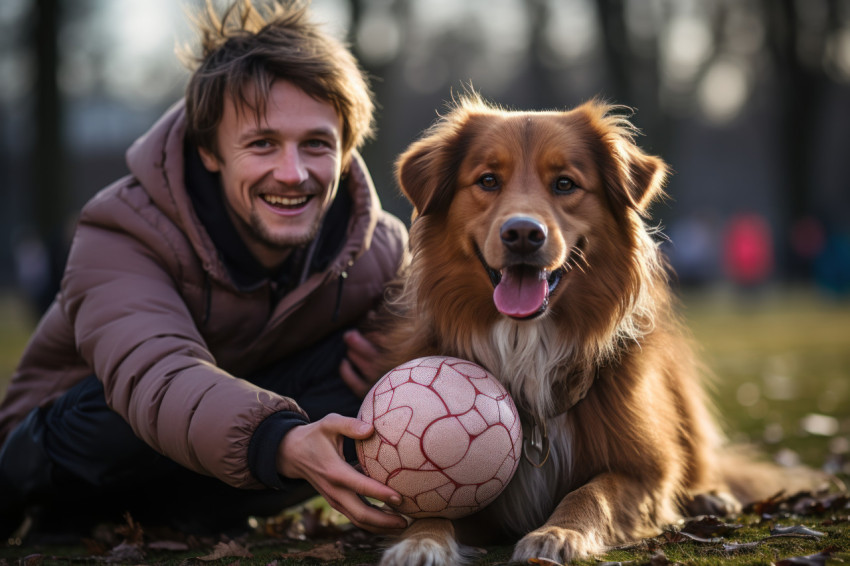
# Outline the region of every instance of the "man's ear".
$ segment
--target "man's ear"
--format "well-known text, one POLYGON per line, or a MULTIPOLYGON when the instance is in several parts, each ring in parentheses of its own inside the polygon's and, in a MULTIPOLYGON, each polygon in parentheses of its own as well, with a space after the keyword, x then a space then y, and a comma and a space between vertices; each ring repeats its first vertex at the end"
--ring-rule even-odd
POLYGON ((205 168, 212 173, 216 173, 220 171, 221 164, 217 156, 208 150, 203 148, 198 147, 198 150, 200 157, 205 168))

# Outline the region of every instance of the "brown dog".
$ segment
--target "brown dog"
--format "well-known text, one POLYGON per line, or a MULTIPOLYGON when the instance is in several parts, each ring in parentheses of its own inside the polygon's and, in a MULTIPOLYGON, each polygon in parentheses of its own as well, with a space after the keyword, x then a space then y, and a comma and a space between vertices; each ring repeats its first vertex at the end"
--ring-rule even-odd
POLYGON ((668 169, 661 159, 643 153, 633 142, 634 128, 605 103, 591 102, 569 112, 508 112, 467 95, 398 159, 398 183, 415 208, 410 237, 412 264, 393 305, 396 316, 384 337, 389 367, 425 355, 450 355, 474 361, 488 368, 508 389, 524 417, 524 459, 510 485, 491 506, 459 522, 436 518, 416 520, 383 556, 383 565, 454 564, 463 560, 457 539, 486 544, 479 535, 520 538, 512 560, 542 557, 563 562, 601 552, 612 545, 654 534, 684 514, 725 513, 739 509, 739 502, 778 491, 779 474, 766 466, 733 464, 710 415, 690 349, 674 313, 665 262, 643 219, 650 203, 661 195, 668 169))

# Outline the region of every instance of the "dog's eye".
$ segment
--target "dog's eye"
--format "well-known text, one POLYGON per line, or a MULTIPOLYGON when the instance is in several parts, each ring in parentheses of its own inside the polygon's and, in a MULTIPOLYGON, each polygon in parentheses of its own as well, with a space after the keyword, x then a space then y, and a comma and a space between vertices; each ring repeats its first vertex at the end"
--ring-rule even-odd
POLYGON ((567 177, 561 177, 558 178, 555 182, 554 187, 554 191, 558 194, 568 194, 573 192, 577 187, 574 181, 567 177))
POLYGON ((494 174, 488 173, 481 176, 478 180, 478 185, 485 190, 495 190, 499 188, 499 180, 494 174))

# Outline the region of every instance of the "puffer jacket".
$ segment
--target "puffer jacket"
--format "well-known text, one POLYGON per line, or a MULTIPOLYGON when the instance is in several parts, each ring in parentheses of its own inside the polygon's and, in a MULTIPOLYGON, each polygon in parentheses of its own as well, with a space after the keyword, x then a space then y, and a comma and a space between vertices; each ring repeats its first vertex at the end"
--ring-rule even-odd
POLYGON ((273 300, 274 284, 270 280, 246 290, 236 285, 194 210, 184 183, 184 153, 185 111, 182 101, 173 107, 126 152, 130 174, 100 192, 82 209, 59 293, 32 336, 0 407, 0 443, 33 408, 46 406, 92 372, 103 382, 107 404, 128 422, 138 437, 161 453, 192 470, 218 478, 238 488, 263 487, 248 469, 247 452, 252 434, 267 417, 282 410, 304 414, 294 401, 240 379, 314 342, 334 330, 356 325, 382 296, 384 284, 396 274, 404 256, 407 234, 402 222, 381 209, 379 199, 361 158, 355 154, 343 190, 349 190, 353 204, 344 244, 324 270, 310 275, 278 301, 273 300))

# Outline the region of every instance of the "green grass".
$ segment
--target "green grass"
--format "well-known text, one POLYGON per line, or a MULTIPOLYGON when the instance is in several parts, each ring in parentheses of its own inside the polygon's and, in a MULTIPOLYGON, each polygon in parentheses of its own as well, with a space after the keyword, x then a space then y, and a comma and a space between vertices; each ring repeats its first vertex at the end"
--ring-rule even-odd
MULTIPOLYGON (((683 311, 706 364, 716 377, 713 394, 729 435, 735 440, 754 443, 768 455, 820 468, 825 466, 847 478, 850 466, 850 302, 821 297, 809 291, 769 293, 744 297, 721 293, 686 295, 683 311)), ((641 564, 749 565, 777 563, 790 557, 810 555, 832 547, 833 555, 826 563, 850 562, 850 509, 845 508, 818 515, 798 516, 780 512, 765 520, 755 513, 732 518, 743 527, 713 543, 679 542, 671 535, 656 537, 634 547, 612 551, 597 559, 580 562, 587 565, 608 561, 641 564), (818 538, 768 538, 771 527, 777 525, 805 525, 825 534, 818 538), (724 551, 723 544, 764 540, 758 547, 732 552, 724 551)), ((306 522, 308 541, 282 537, 283 530, 271 523, 240 542, 253 557, 232 556, 209 562, 215 564, 265 565, 274 562, 279 566, 310 563, 347 564, 375 564, 380 552, 374 539, 353 539, 334 515, 326 512, 317 531, 315 520, 306 522), (340 540, 346 558, 326 562, 302 554, 340 540)), ((120 536, 105 546, 0 546, 0 564, 116 563, 113 546, 122 540, 120 536), (97 555, 112 550, 113 555, 97 555)), ((0 296, 0 386, 1 392, 35 322, 15 298, 0 296)), ((189 549, 166 551, 139 545, 145 554, 125 559, 123 563, 202 564, 197 558, 210 555, 216 540, 193 541, 189 549)), ((491 565, 507 563, 511 546, 489 547, 474 564, 491 565)), ((306 516, 315 518, 317 512, 298 513, 304 510, 290 510, 284 519, 304 528, 306 516)), ((307 508, 328 509, 320 500, 312 500, 307 508)))
POLYGON ((849 301, 838 301, 803 292, 764 295, 745 301, 740 297, 686 296, 684 313, 705 361, 715 378, 714 397, 729 435, 735 440, 758 443, 770 454, 784 453, 787 459, 795 452, 805 464, 821 468, 829 460, 838 462, 850 448, 850 305, 849 301), (812 414, 823 416, 813 419, 837 427, 835 434, 816 434, 805 430, 803 418, 812 414))
POLYGON ((20 297, 8 292, 0 292, 0 399, 14 370, 16 364, 37 321, 33 312, 23 301, 20 297))

